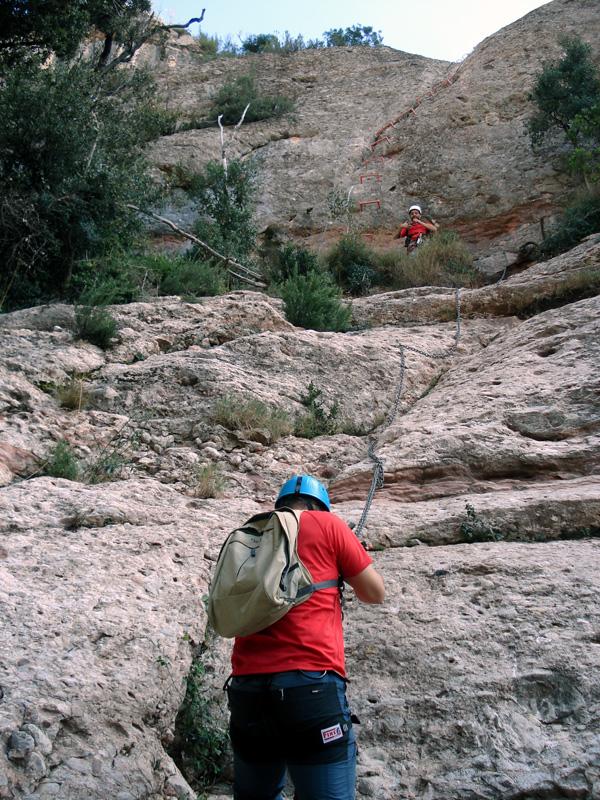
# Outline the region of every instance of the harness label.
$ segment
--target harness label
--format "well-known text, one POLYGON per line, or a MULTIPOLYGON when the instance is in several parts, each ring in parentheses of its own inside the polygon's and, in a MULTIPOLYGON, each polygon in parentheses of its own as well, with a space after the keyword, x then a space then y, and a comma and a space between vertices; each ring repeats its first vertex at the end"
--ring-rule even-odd
POLYGON ((343 738, 343 733, 339 723, 334 726, 329 727, 321 730, 322 740, 324 744, 343 738))

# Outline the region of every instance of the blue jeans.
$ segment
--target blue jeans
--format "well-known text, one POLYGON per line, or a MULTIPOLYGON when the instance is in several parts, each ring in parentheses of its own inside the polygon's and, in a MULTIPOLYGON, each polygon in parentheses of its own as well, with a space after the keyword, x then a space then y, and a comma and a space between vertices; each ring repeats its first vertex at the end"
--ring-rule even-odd
POLYGON ((272 674, 233 677, 227 690, 231 715, 230 732, 234 753, 234 800, 282 800, 286 768, 294 785, 296 800, 355 800, 356 743, 345 693, 345 680, 335 673, 298 670, 272 674))

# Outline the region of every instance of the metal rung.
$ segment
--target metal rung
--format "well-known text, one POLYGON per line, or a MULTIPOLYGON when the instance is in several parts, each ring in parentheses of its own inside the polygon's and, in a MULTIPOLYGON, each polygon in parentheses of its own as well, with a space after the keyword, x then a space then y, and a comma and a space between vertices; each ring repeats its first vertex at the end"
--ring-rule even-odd
POLYGON ((375 204, 379 210, 381 207, 381 201, 377 199, 376 200, 362 201, 359 202, 359 211, 362 211, 365 206, 371 205, 375 204))
POLYGON ((381 182, 382 178, 382 174, 372 173, 365 173, 367 174, 360 175, 359 178, 361 184, 363 184, 364 180, 372 178, 376 180, 377 182, 381 182))
POLYGON ((388 136, 384 136, 374 142, 370 145, 371 150, 372 150, 381 143, 386 142, 390 143, 390 139, 388 136))
POLYGON ((375 138, 380 137, 383 132, 389 128, 394 126, 394 122, 388 122, 381 128, 375 133, 375 138))

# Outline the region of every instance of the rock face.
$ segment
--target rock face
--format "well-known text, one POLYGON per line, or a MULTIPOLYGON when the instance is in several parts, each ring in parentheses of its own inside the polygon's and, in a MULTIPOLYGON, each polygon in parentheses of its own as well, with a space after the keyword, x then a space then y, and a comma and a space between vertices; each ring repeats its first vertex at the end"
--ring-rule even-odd
MULTIPOLYGON (((600 797, 600 678, 597 652, 600 645, 600 454, 598 296, 600 241, 594 235, 570 252, 492 286, 461 291, 459 317, 455 293, 424 288, 367 297, 352 303, 356 329, 344 334, 295 329, 283 316, 281 301, 251 291, 193 302, 170 298, 111 308, 119 333, 107 352, 76 338, 73 308, 49 305, 0 316, 0 653, 0 799, 136 800, 196 796, 178 768, 176 718, 192 663, 201 664, 203 701, 221 727, 226 719, 221 689, 228 673, 228 645, 207 632, 202 597, 224 534, 254 512, 268 507, 284 479, 297 472, 314 473, 329 485, 337 514, 357 524, 373 474, 367 451, 369 430, 386 478, 370 510, 364 534, 389 588, 383 607, 363 607, 349 597, 345 623, 351 698, 361 720, 358 797, 516 800, 600 797), (305 416, 309 383, 321 390, 326 412, 338 401, 341 432, 305 439, 291 434, 295 419, 305 416), (278 412, 277 421, 216 422, 215 411, 224 397, 235 412, 256 399, 278 412), (48 477, 47 460, 61 440, 80 463, 79 481, 48 477), (220 477, 207 489, 206 474, 220 477)), ((215 800, 232 795, 227 783, 208 791, 215 800)))
POLYGON ((596 798, 600 789, 600 744, 597 733, 600 710, 598 580, 594 573, 600 554, 598 541, 545 544, 477 544, 389 551, 377 557, 376 564, 385 576, 389 599, 381 613, 353 602, 347 612, 348 657, 354 666, 350 691, 359 718, 361 751, 358 784, 359 796, 395 800, 399 798, 511 798, 596 798))
MULTIPOLYGON (((383 249, 393 247, 392 237, 411 203, 420 202, 442 225, 459 231, 472 249, 482 270, 495 274, 516 260, 519 247, 530 241, 539 242, 570 189, 557 161, 557 142, 533 154, 524 125, 534 110, 528 96, 542 62, 560 57, 557 34, 577 34, 590 44, 599 62, 600 21, 596 0, 553 0, 485 40, 459 65, 433 60, 386 48, 333 48, 278 55, 266 54, 198 63, 178 56, 155 66, 167 107, 188 118, 206 119, 214 95, 222 85, 239 75, 254 74, 261 93, 285 95, 296 100, 295 113, 287 118, 243 125, 237 135, 226 135, 229 156, 255 157, 261 174, 257 221, 261 229, 301 239, 317 250, 326 246, 349 226, 370 234, 370 242, 383 249), (351 198, 350 217, 336 213, 336 203, 351 198)), ((177 163, 194 172, 221 153, 217 128, 184 131, 164 138, 152 148, 151 157, 159 169, 169 174, 177 163)))

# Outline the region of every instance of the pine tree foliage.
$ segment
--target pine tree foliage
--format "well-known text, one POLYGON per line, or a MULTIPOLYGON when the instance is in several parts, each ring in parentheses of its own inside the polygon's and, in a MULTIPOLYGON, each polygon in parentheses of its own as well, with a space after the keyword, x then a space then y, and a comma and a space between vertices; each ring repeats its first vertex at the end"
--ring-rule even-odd
POLYGON ((542 142, 547 133, 557 128, 561 129, 572 144, 577 144, 578 131, 574 124, 576 117, 600 102, 600 81, 597 70, 591 57, 591 48, 577 37, 562 37, 559 41, 563 49, 563 55, 559 60, 546 63, 535 81, 531 96, 537 107, 537 111, 529 122, 529 131, 533 146, 542 142))

